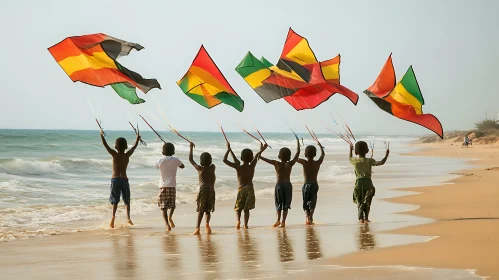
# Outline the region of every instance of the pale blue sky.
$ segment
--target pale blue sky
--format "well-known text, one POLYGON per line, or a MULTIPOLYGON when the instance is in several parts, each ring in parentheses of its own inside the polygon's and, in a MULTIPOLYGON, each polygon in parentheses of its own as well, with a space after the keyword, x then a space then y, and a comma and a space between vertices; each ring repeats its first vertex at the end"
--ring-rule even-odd
POLYGON ((398 79, 413 64, 426 103, 422 111, 435 114, 441 121, 445 130, 470 128, 488 112, 490 117, 497 117, 499 107, 499 1, 277 1, 262 0, 246 1, 117 1, 19 0, 0 3, 0 28, 2 39, 0 47, 0 79, 2 86, 2 101, 0 105, 0 128, 77 129, 95 129, 95 122, 86 100, 87 96, 106 129, 128 129, 128 113, 137 121, 136 112, 144 113, 159 130, 166 127, 157 109, 159 104, 170 122, 179 130, 208 131, 217 130, 217 120, 229 131, 243 126, 250 130, 255 126, 264 131, 285 131, 284 117, 302 132, 306 124, 320 131, 325 131, 321 119, 330 121, 331 112, 341 115, 356 132, 382 134, 422 134, 430 132, 414 124, 399 120, 378 109, 362 92, 373 83, 391 51, 398 79), (361 95, 356 108, 344 96, 336 95, 316 109, 297 113, 283 100, 266 104, 233 69, 249 50, 274 62, 278 59, 289 27, 308 39, 318 58, 324 60, 342 54, 341 83, 361 95), (110 87, 100 88, 71 82, 46 49, 68 36, 88 34, 99 32, 144 45, 146 49, 119 60, 122 64, 146 77, 157 78, 164 89, 151 91, 146 95, 139 93, 147 102, 143 105, 133 106, 118 98, 110 87), (233 87, 246 102, 243 114, 223 104, 209 111, 185 96, 176 84, 188 68, 201 44, 205 46, 233 87))

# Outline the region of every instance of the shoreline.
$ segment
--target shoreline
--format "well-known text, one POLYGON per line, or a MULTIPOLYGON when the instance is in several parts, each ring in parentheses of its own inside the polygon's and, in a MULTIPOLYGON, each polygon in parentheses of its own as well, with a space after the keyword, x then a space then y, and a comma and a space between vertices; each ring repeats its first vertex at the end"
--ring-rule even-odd
POLYGON ((399 214, 434 219, 431 223, 381 232, 391 234, 402 234, 433 237, 427 242, 361 251, 326 260, 324 264, 346 267, 353 267, 360 268, 368 266, 396 266, 443 269, 461 269, 473 271, 479 276, 489 279, 499 279, 499 268, 496 263, 499 258, 499 252, 496 247, 499 242, 499 205, 496 200, 499 195, 499 190, 496 186, 499 176, 498 145, 476 145, 472 148, 462 148, 449 142, 442 143, 418 144, 414 146, 424 149, 407 155, 412 156, 434 156, 448 158, 466 159, 471 166, 456 173, 461 176, 437 186, 426 186, 398 189, 410 193, 406 195, 384 199, 393 203, 413 205, 417 208, 399 214))

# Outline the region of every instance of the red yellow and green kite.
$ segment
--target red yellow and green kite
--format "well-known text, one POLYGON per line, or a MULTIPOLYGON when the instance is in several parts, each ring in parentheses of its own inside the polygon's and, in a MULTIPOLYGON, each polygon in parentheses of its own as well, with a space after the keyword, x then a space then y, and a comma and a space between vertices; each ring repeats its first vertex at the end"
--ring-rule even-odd
POLYGON ((138 88, 146 93, 153 88, 160 88, 160 85, 156 79, 144 79, 141 75, 126 68, 116 61, 119 57, 128 55, 133 48, 138 51, 144 48, 139 44, 128 42, 101 33, 95 34, 69 37, 48 49, 54 58, 74 83, 78 81, 91 85, 101 87, 109 85, 115 90, 118 95, 133 104, 138 104, 146 101, 138 97, 135 88, 138 88))
POLYGON ((231 106, 241 112, 244 108, 244 102, 238 95, 230 85, 203 46, 202 45, 199 51, 187 72, 177 83, 184 93, 189 97, 201 105, 209 109, 222 103, 231 106))
POLYGON ((390 55, 374 84, 363 92, 380 108, 386 112, 398 118, 418 124, 434 132, 443 139, 443 129, 439 120, 433 114, 423 114, 422 109, 422 105, 424 105, 424 100, 411 65, 399 83, 396 83, 396 77, 391 55, 390 55))
POLYGON ((277 65, 274 65, 262 57, 259 61, 250 51, 236 68, 236 70, 245 80, 260 96, 267 103, 278 99, 283 98, 293 107, 297 110, 310 109, 314 108, 327 100, 336 93, 346 96, 352 103, 356 104, 358 100, 358 95, 352 91, 340 84, 340 75, 339 71, 340 63, 340 54, 332 59, 320 62, 317 59, 306 38, 299 35, 290 28, 287 37, 284 47, 277 65))

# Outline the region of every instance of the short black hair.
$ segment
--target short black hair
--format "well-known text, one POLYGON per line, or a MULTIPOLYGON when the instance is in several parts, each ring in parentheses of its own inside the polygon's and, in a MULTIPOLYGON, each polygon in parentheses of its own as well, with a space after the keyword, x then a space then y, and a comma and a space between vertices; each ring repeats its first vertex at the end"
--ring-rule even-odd
POLYGON ((356 154, 362 156, 360 157, 365 157, 369 150, 367 143, 364 141, 357 141, 355 145, 355 152, 356 154))
POLYGON ((316 156, 317 152, 317 150, 315 146, 311 145, 310 145, 305 148, 305 157, 309 158, 313 158, 312 159, 316 156))
POLYGON ((287 162, 291 160, 291 150, 289 149, 290 148, 284 147, 280 149, 279 154, 279 159, 284 162, 287 162))
POLYGON ((175 153, 175 146, 171 143, 168 142, 163 145, 163 155, 168 156, 173 156, 175 153))
POLYGON ((127 142, 125 138, 121 137, 120 137, 116 139, 115 146, 118 151, 125 151, 127 148, 127 142))
POLYGON ((211 165, 212 163, 212 158, 211 154, 207 152, 203 152, 200 156, 200 160, 201 166, 206 167, 211 165))
POLYGON ((249 162, 253 161, 254 157, 252 150, 248 149, 243 149, 241 153, 241 160, 244 162, 249 162))

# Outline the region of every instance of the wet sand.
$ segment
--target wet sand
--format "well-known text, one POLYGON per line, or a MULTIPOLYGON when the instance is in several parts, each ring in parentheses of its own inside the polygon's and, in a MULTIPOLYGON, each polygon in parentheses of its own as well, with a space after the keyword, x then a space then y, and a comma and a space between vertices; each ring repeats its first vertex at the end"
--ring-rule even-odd
POLYGON ((424 187, 408 189, 420 194, 411 195, 389 199, 391 202, 419 205, 417 209, 405 213, 409 215, 415 215, 435 219, 434 223, 409 227, 390 231, 389 233, 439 237, 425 243, 419 243, 389 248, 383 248, 351 254, 326 261, 330 264, 348 266, 377 266, 396 265, 438 268, 477 269, 477 274, 492 279, 499 279, 499 205, 497 201, 499 194, 499 146, 481 145, 476 145, 472 148, 462 148, 454 143, 430 144, 421 145, 424 150, 416 155, 428 155, 453 158, 471 158, 475 168, 458 172, 461 177, 447 184, 435 187, 424 187))
MULTIPOLYGON (((384 200, 414 191, 421 192, 421 188, 396 191, 389 189, 398 185, 396 177, 384 182, 375 198, 372 224, 360 225, 355 222, 356 209, 351 200, 351 192, 340 192, 333 186, 321 185, 319 202, 316 214, 316 226, 303 226, 304 218, 301 208, 300 188, 295 186, 294 198, 286 229, 275 229, 268 226, 274 223, 275 212, 272 198, 259 199, 250 221, 251 229, 238 231, 233 228, 235 217, 231 202, 217 203, 217 208, 212 218, 213 235, 207 236, 203 229, 200 237, 190 235, 195 221, 194 205, 181 205, 176 211, 175 217, 177 226, 172 233, 166 233, 159 211, 145 216, 136 217, 134 227, 126 227, 121 208, 118 214, 117 229, 106 229, 108 221, 103 221, 99 230, 9 242, 0 244, 0 270, 4 279, 60 279, 64 278, 85 279, 155 279, 162 277, 177 279, 235 279, 300 278, 313 276, 318 279, 397 279, 401 277, 405 279, 475 279, 472 269, 479 266, 455 266, 445 263, 439 264, 432 257, 424 256, 429 265, 412 262, 401 263, 399 256, 382 263, 383 257, 370 258, 370 253, 383 255, 385 251, 411 247, 422 248, 443 238, 424 243, 440 233, 430 231, 407 234, 408 230, 420 225, 432 227, 440 223, 427 224, 440 216, 427 218, 412 216, 419 211, 427 211, 425 206, 409 215, 399 213, 414 210, 414 205, 392 203, 384 200), (438 267, 443 269, 429 269, 420 267, 438 267), (394 233, 393 229, 408 227, 394 233), (392 249, 383 249, 392 246, 399 246, 392 249)), ((422 178, 409 184, 414 186, 427 181, 422 178)), ((404 202, 410 197, 400 197, 393 201, 404 202)), ((438 251, 429 255, 444 254, 448 251, 438 251)), ((487 255, 490 263, 494 261, 493 255, 487 255)), ((497 239, 493 239, 491 244, 497 244, 497 239)), ((463 222, 484 222, 472 220, 463 222)), ((446 161, 436 161, 444 165, 446 161)), ((469 231, 477 229, 468 227, 469 231)))

